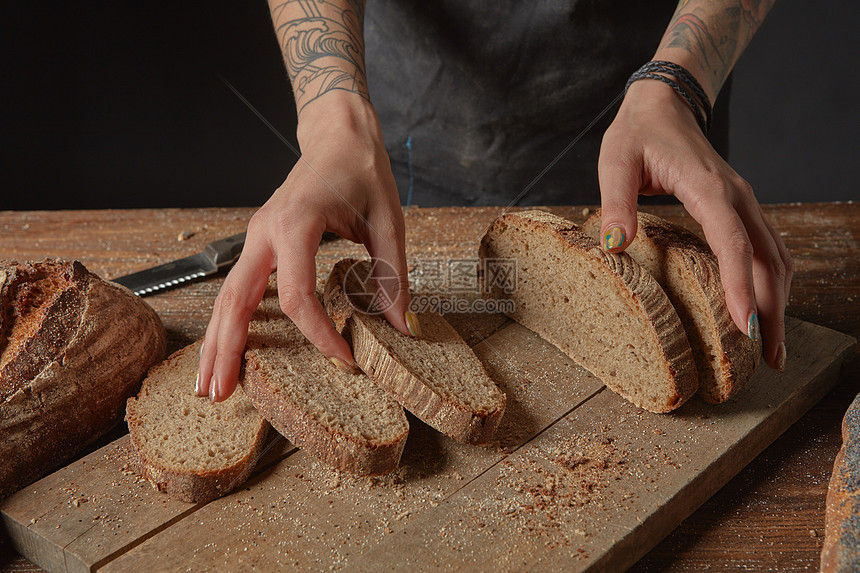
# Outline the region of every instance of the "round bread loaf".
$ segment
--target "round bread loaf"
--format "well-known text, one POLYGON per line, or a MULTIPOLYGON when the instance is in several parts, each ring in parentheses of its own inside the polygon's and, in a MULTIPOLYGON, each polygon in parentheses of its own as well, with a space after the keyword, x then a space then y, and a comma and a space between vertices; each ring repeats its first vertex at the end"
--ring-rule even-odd
POLYGON ((166 336, 162 323, 152 308, 125 288, 103 280, 90 272, 79 262, 47 260, 39 262, 0 262, 0 460, 0 498, 25 486, 71 457, 112 428, 122 418, 127 398, 135 394, 147 369, 165 356, 166 336))

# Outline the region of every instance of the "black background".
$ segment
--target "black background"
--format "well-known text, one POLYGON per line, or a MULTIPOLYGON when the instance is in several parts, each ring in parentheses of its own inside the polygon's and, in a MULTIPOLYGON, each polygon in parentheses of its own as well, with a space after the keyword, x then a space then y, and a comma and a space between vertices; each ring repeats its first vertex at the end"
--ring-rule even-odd
MULTIPOLYGON (((28 2, 4 2, 1 34, 0 117, 2 121, 0 209, 46 209, 260 205, 283 180, 297 157, 223 82, 228 80, 289 141, 295 146, 295 109, 265 2, 218 1, 202 4, 180 2, 43 4, 28 2)), ((730 163, 753 184, 761 202, 844 200, 860 197, 853 169, 858 159, 860 78, 857 73, 859 11, 847 2, 810 3, 795 0, 778 3, 736 68, 732 98, 730 163)))

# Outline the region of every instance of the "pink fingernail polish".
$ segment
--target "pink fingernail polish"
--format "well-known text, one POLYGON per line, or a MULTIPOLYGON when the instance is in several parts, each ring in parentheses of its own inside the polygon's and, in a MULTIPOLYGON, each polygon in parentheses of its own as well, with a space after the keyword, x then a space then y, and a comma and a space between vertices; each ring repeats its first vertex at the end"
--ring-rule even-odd
POLYGON ((199 370, 196 374, 196 377, 194 387, 195 394, 200 397, 200 388, 199 384, 200 378, 199 370))
POLYGON ((785 372, 785 370, 787 355, 786 346, 784 342, 781 342, 778 348, 777 356, 776 360, 777 364, 777 370, 781 373, 785 372))
POLYGON ((216 400, 216 391, 217 381, 215 376, 213 375, 210 380, 209 393, 209 397, 210 401, 214 403, 216 400))

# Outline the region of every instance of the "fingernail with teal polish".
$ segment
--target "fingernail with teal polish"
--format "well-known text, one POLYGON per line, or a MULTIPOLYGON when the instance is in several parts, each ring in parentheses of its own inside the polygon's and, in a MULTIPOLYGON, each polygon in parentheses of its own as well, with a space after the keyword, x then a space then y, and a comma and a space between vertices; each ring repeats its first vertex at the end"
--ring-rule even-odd
POLYGON ((611 250, 619 247, 624 244, 625 236, 623 230, 619 227, 615 226, 607 231, 604 237, 605 250, 611 250))
POLYGON ((422 334, 420 324, 418 317, 415 313, 411 311, 407 311, 405 314, 405 320, 410 333, 414 337, 421 337, 422 334))
POLYGON ((760 340, 760 327, 759 320, 755 311, 750 314, 748 321, 748 335, 751 340, 756 341, 760 340))

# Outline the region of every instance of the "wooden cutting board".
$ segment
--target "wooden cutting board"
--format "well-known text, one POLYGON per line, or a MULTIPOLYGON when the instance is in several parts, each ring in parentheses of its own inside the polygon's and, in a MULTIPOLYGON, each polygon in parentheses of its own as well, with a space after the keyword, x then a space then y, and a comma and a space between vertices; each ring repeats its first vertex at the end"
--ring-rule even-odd
POLYGON ((411 431, 399 471, 381 478, 358 478, 329 469, 281 439, 273 441, 249 482, 235 493, 204 505, 172 501, 130 472, 127 435, 17 493, 0 504, 3 522, 18 552, 50 571, 221 570, 342 570, 416 569, 615 571, 629 567, 706 500, 832 388, 842 362, 857 342, 851 337, 793 318, 787 323, 788 368, 783 375, 761 366, 746 390, 726 404, 714 407, 696 398, 671 415, 652 414, 631 405, 528 330, 499 315, 453 315, 452 320, 509 398, 498 445, 488 448, 459 445, 410 417, 411 431))

